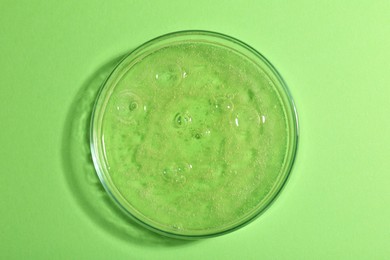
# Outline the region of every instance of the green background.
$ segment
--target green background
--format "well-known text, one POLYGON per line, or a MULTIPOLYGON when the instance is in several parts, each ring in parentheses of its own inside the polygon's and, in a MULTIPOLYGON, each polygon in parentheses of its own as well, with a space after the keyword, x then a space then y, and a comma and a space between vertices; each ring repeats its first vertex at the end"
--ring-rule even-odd
POLYGON ((0 206, 0 259, 14 258, 117 259, 170 259, 176 258, 211 259, 390 259, 390 253, 390 38, 390 1, 177 1, 16 1, 0 0, 0 206), (277 67, 289 86, 297 105, 300 119, 300 141, 297 159, 289 182, 275 203, 260 218, 238 231, 221 237, 193 242, 182 242, 157 236, 130 222, 114 208, 97 182, 89 159, 87 132, 89 111, 97 89, 118 58, 142 43, 161 34, 184 29, 206 29, 231 35, 251 45, 262 53, 277 67))

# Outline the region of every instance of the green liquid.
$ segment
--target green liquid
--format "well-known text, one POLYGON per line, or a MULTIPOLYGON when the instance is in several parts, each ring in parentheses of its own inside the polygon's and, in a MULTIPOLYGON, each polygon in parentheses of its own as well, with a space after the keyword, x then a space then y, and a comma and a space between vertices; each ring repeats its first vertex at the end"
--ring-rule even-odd
POLYGON ((187 42, 183 41, 148 53, 126 68, 105 102, 100 137, 106 165, 110 181, 120 194, 131 214, 143 222, 167 232, 179 234, 203 234, 220 232, 241 224, 251 218, 267 203, 280 186, 281 178, 285 178, 286 164, 290 163, 291 130, 294 126, 289 121, 285 103, 281 97, 281 86, 275 84, 262 68, 241 54, 229 48, 206 42, 187 42))

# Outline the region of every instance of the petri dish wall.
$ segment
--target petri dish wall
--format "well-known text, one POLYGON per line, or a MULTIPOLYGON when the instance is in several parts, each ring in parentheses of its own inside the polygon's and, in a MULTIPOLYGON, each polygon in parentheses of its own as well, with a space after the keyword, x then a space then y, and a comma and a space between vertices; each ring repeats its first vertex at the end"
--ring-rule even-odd
POLYGON ((286 85, 277 71, 266 58, 249 46, 234 38, 218 33, 202 31, 182 31, 161 36, 143 44, 128 55, 117 65, 102 87, 95 104, 91 122, 91 151, 96 170, 102 184, 115 203, 133 219, 151 230, 172 237, 188 239, 211 237, 232 231, 250 222, 266 209, 279 193, 287 179, 294 161, 298 139, 298 125, 296 109, 286 85))

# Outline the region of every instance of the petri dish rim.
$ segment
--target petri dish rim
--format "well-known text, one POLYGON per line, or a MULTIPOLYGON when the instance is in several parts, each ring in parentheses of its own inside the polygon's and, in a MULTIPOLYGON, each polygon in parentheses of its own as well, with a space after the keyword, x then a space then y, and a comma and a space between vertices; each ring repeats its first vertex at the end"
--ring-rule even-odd
MULTIPOLYGON (((90 146, 93 163, 97 174, 104 188, 111 198, 123 212, 138 223, 150 230, 163 235, 175 238, 186 239, 198 239, 219 236, 236 230, 248 224, 257 218, 269 208, 278 196, 285 185, 288 179, 295 161, 298 147, 299 127, 297 109, 287 85, 275 67, 259 52, 249 45, 233 37, 220 33, 210 31, 198 30, 187 30, 174 32, 162 35, 152 39, 140 45, 132 51, 127 54, 115 67, 100 88, 93 107, 90 124, 90 146), (266 201, 262 206, 256 209, 254 214, 252 213, 243 221, 236 225, 220 231, 201 234, 183 234, 171 232, 159 228, 150 224, 135 215, 134 208, 132 213, 125 205, 126 201, 110 180, 107 171, 104 166, 107 166, 107 162, 104 163, 106 157, 101 158, 100 154, 105 152, 103 148, 99 155, 99 148, 100 140, 99 127, 96 129, 95 125, 99 126, 98 121, 104 114, 101 103, 107 95, 108 90, 115 88, 115 82, 118 82, 125 73, 121 73, 129 64, 136 63, 139 58, 137 55, 142 54, 146 55, 148 49, 160 43, 161 48, 171 45, 169 42, 164 45, 164 41, 168 41, 172 39, 186 38, 194 40, 192 37, 201 37, 206 42, 217 44, 225 47, 224 42, 232 45, 231 49, 236 51, 235 47, 239 47, 252 55, 256 60, 239 52, 240 54, 245 56, 263 69, 267 76, 275 81, 275 90, 279 92, 278 94, 283 101, 283 105, 288 108, 290 113, 286 112, 289 117, 291 126, 289 150, 289 157, 283 173, 279 175, 271 192, 265 197, 266 201), (255 60, 261 61, 264 66, 258 65, 255 60), (125 65, 126 60, 131 62, 125 65)), ((152 52, 160 49, 155 47, 152 52)), ((202 41, 198 38, 197 41, 202 41)))

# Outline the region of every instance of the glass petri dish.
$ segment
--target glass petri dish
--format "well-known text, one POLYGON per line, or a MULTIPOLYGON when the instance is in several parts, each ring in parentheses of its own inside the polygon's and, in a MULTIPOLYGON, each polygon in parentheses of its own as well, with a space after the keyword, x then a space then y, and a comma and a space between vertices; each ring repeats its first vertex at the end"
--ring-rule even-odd
POLYGON ((218 33, 203 31, 182 31, 161 36, 143 44, 126 56, 116 67, 103 85, 96 101, 91 120, 91 148, 94 165, 101 182, 108 193, 118 206, 132 218, 149 229, 171 237, 193 239, 220 235, 234 230, 248 223, 265 210, 275 198, 288 178, 295 156, 298 138, 298 121, 295 107, 286 85, 277 71, 260 53, 239 40, 218 33))

